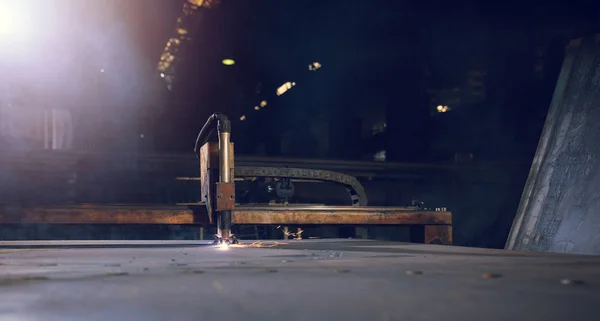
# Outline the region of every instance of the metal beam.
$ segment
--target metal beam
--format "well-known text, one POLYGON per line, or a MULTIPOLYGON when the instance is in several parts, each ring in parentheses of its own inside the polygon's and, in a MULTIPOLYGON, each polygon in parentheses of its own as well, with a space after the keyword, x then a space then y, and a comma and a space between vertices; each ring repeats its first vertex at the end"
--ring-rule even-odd
POLYGON ((140 206, 90 205, 84 205, 33 206, 23 205, 4 205, 0 206, 0 224, 193 224, 202 222, 197 220, 193 212, 185 207, 151 206, 140 206))
MULTIPOLYGON (((198 205, 192 210, 183 206, 105 205, 86 204, 85 205, 49 206, 19 205, 0 205, 0 224, 179 224, 183 225, 192 224, 208 224, 204 207, 198 205)), ((233 212, 233 223, 239 225, 282 224, 321 224, 344 225, 450 225, 452 221, 450 212, 438 212, 418 211, 408 207, 389 208, 385 207, 338 207, 316 206, 282 207, 255 207, 247 206, 236 208, 233 212)))
POLYGON ((346 207, 306 206, 298 207, 243 207, 239 208, 234 211, 233 220, 234 224, 247 224, 251 225, 268 224, 328 224, 335 225, 339 224, 358 225, 418 225, 451 224, 451 212, 443 212, 417 211, 416 210, 404 207, 395 208, 391 207, 354 207, 350 206, 346 207))

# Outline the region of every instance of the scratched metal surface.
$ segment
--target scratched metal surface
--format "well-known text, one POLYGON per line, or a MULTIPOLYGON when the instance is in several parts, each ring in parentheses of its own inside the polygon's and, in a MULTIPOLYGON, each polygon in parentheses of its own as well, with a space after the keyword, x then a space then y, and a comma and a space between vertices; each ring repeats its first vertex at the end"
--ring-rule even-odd
POLYGON ((142 320, 146 321, 159 320, 362 320, 595 320, 600 310, 600 257, 537 253, 509 252, 494 250, 349 240, 303 240, 268 248, 234 248, 224 251, 200 242, 121 242, 0 242, 0 320, 142 320))
POLYGON ((545 125, 506 248, 510 249, 588 254, 600 254, 600 149, 598 141, 600 132, 600 62, 600 34, 572 41, 567 49, 567 53, 557 84, 545 125))

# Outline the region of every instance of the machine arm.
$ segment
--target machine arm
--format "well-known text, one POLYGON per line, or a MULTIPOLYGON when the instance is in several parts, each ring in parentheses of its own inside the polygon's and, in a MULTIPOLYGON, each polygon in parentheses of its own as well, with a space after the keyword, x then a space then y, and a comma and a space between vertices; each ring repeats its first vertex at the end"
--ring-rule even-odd
POLYGON ((231 127, 230 121, 224 114, 218 113, 213 113, 208 119, 200 131, 196 139, 194 151, 198 157, 202 166, 201 149, 209 140, 216 126, 218 137, 218 154, 219 164, 218 179, 216 183, 215 200, 206 201, 209 213, 215 213, 216 217, 217 231, 217 242, 235 242, 231 239, 232 211, 235 205, 235 188, 233 176, 233 153, 230 139, 231 127))

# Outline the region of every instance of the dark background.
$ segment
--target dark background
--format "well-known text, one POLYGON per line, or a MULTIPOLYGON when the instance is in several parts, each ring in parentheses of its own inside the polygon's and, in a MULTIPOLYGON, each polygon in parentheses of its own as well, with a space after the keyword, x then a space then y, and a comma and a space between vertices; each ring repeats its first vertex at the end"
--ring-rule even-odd
MULTIPOLYGON (((389 161, 444 162, 460 159, 531 162, 561 63, 565 44, 572 38, 598 31, 599 5, 593 1, 540 3, 524 1, 322 1, 212 0, 212 6, 183 13, 186 1, 139 0, 91 2, 55 0, 30 6, 39 17, 35 30, 47 30, 43 46, 37 37, 31 41, 39 51, 20 49, 2 61, 6 76, 2 80, 3 93, 10 92, 3 105, 69 109, 73 119, 72 149, 188 153, 198 130, 210 114, 219 110, 234 119, 234 137, 240 154, 345 159, 384 159, 389 161), (280 97, 275 94, 276 88, 289 81, 296 85, 280 97), (168 68, 157 70, 160 56, 172 55, 168 68), (165 45, 172 38, 179 38, 176 50, 165 50, 165 45), (220 61, 226 57, 237 61, 234 66, 225 66, 220 61), (307 66, 318 61, 323 67, 311 72, 307 66), (448 112, 437 112, 437 106, 449 106, 448 112), (268 106, 253 110, 264 99, 268 106), (177 29, 184 30, 185 36, 178 35, 177 29)), ((3 134, 4 145, 22 145, 3 134)), ((25 31, 18 38, 27 39, 25 31)))
POLYGON ((166 107, 158 121, 156 149, 160 150, 185 151, 203 119, 214 111, 224 111, 234 119, 246 114, 247 119, 234 125, 238 152, 345 159, 372 159, 375 152, 386 150, 387 161, 448 161, 454 159, 456 153, 473 154, 473 159, 529 162, 534 152, 562 60, 563 47, 571 37, 593 31, 599 7, 591 4, 541 4, 522 2, 481 2, 297 1, 227 1, 190 19, 199 20, 190 33, 194 35, 189 45, 177 55, 181 58, 174 70, 175 80, 166 107), (281 97, 274 97, 274 90, 286 81, 293 81, 298 84, 281 97), (224 57, 235 58, 235 66, 223 66, 218 63, 224 57), (311 73, 307 67, 313 61, 321 62, 323 68, 311 73), (265 98, 269 103, 268 107, 255 112, 252 108, 265 98), (451 112, 436 113, 437 105, 449 105, 451 112), (383 124, 384 130, 374 129, 383 124))

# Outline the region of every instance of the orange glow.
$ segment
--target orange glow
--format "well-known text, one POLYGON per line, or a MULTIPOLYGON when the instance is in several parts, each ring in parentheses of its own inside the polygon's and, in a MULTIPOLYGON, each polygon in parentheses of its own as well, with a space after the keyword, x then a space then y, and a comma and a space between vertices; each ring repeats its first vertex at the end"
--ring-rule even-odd
POLYGON ((218 0, 188 0, 188 2, 199 7, 201 7, 203 6, 207 8, 210 8, 220 3, 219 2, 218 0))

